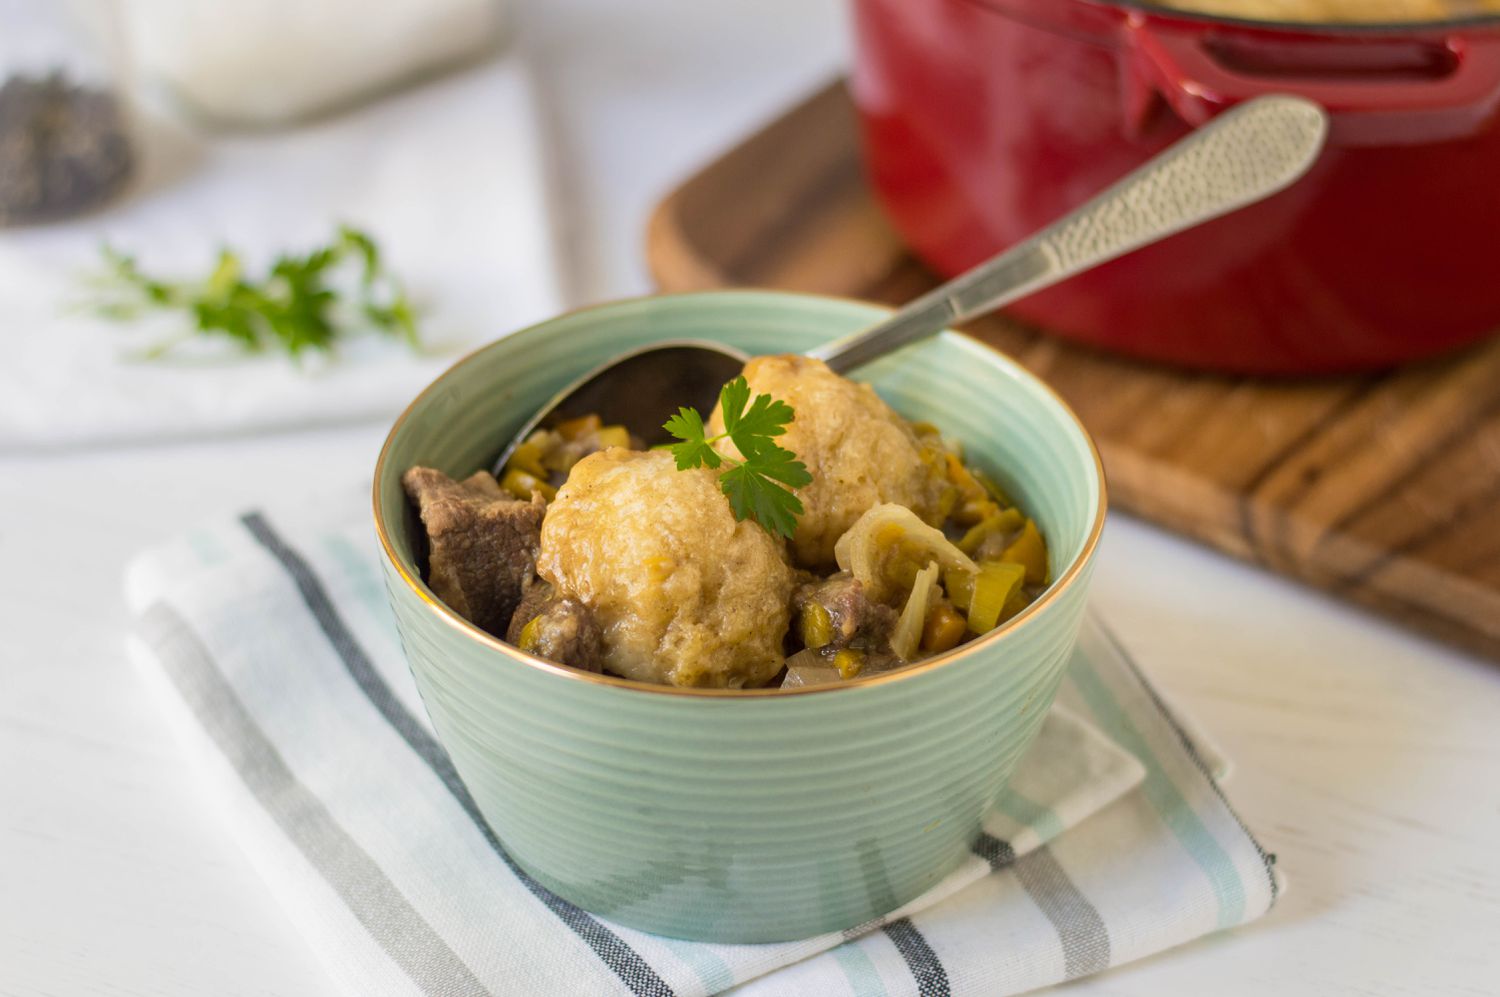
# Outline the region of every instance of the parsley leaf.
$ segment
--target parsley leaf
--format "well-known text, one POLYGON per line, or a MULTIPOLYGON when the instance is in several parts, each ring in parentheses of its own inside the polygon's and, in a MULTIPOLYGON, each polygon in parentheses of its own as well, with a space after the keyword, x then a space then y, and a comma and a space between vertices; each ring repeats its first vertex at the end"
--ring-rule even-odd
MULTIPOLYGON (((792 451, 768 442, 755 450, 750 462, 760 475, 796 488, 803 487, 811 482, 812 476, 805 466, 792 451)), ((796 510, 799 514, 802 510, 798 501, 796 510)))
POLYGON ((744 376, 740 375, 723 386, 720 395, 720 405, 722 409, 724 426, 727 434, 734 434, 740 418, 750 397, 750 389, 744 376))
POLYGON ((681 407, 677 415, 668 420, 664 427, 670 434, 683 442, 671 445, 670 449, 674 456, 678 471, 700 466, 715 468, 721 465, 721 457, 705 437, 706 431, 700 414, 693 408, 681 407))
POLYGON ((143 357, 159 357, 188 337, 198 335, 230 341, 246 353, 261 353, 277 347, 295 360, 308 352, 331 353, 340 339, 357 330, 369 330, 403 340, 415 350, 420 347, 414 311, 398 281, 382 268, 378 246, 367 233, 342 225, 333 241, 304 255, 286 254, 276 259, 262 280, 248 278, 238 253, 222 249, 212 271, 202 280, 172 282, 145 276, 134 258, 107 245, 102 248, 106 274, 96 283, 100 298, 93 305, 102 316, 122 321, 137 319, 151 310, 179 312, 191 322, 190 335, 148 348, 143 357))
POLYGON ((684 407, 663 426, 678 442, 669 446, 679 471, 700 466, 712 468, 730 465, 718 480, 737 520, 753 518, 771 534, 791 538, 795 533, 797 517, 805 511, 801 502, 791 489, 807 485, 812 479, 805 465, 789 450, 774 442, 794 419, 792 406, 763 393, 751 401, 749 385, 742 375, 721 388, 720 405, 726 431, 709 438, 701 416, 695 409, 684 407), (719 454, 712 444, 728 437, 741 455, 739 460, 719 454))
POLYGON ((721 488, 728 498, 737 521, 751 516, 770 533, 790 539, 795 534, 796 518, 804 512, 801 502, 793 493, 760 474, 747 462, 731 468, 721 477, 721 488))
POLYGON ((792 407, 786 402, 773 399, 769 394, 761 394, 755 398, 748 411, 739 418, 735 427, 729 431, 733 434, 742 434, 754 437, 774 437, 786 433, 786 424, 793 421, 794 413, 792 407))

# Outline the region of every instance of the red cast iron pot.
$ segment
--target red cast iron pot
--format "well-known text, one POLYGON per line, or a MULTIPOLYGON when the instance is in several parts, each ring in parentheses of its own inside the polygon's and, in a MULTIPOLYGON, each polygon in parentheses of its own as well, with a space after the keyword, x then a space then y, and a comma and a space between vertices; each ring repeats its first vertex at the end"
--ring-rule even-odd
POLYGON ((1288 91, 1317 100, 1332 116, 1328 147, 1312 172, 1284 193, 1029 297, 1010 310, 1060 335, 1119 352, 1188 366, 1252 373, 1310 373, 1379 368, 1439 353, 1487 335, 1500 320, 1500 19, 1402 26, 1269 25, 1086 0, 855 0, 857 52, 853 83, 874 188, 898 228, 920 256, 945 275, 960 272, 1052 221, 1228 106, 1261 94, 1288 91))

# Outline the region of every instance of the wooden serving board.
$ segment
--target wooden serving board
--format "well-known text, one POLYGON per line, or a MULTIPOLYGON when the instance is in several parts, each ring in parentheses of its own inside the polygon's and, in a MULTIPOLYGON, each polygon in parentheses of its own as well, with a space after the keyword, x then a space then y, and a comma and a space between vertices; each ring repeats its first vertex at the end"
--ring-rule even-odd
MULTIPOLYGON (((1378 611, 1459 645, 1500 659, 1500 339, 1446 360, 1386 374, 1292 381, 1188 373, 1121 359, 1067 344, 1005 318, 989 318, 967 328, 1044 377, 1068 399, 1100 443, 1115 506, 1378 611)), ((874 202, 862 175, 852 108, 843 85, 835 82, 686 181, 657 207, 648 232, 648 259, 660 288, 673 291, 730 286, 756 286, 840 294, 897 303, 910 299, 937 281, 908 254, 874 202)))

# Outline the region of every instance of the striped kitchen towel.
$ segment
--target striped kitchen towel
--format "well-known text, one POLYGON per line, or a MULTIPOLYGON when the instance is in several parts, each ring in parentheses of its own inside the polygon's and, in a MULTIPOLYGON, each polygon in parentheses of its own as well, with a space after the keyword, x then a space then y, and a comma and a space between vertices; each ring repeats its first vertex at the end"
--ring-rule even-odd
POLYGON ((1101 970, 1257 917, 1269 908, 1279 888, 1269 860, 1232 812, 1213 778, 1221 763, 1194 740, 1097 621, 1089 623, 1056 707, 977 840, 969 861, 928 894, 877 922, 839 934, 771 945, 710 945, 652 936, 592 916, 549 892, 516 867, 484 822, 433 734, 405 665, 385 597, 363 489, 281 510, 258 512, 196 530, 133 561, 125 585, 136 625, 129 647, 225 809, 232 832, 335 979, 351 994, 709 994, 1011 994, 1101 970))

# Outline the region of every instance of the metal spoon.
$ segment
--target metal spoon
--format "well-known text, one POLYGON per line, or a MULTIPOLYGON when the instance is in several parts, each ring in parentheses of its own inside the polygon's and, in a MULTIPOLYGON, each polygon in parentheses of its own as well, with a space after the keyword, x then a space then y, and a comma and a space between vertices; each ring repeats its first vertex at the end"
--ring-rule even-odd
MULTIPOLYGON (((878 325, 808 351, 836 372, 845 372, 949 326, 986 313, 1085 270, 1279 192, 1301 177, 1317 158, 1327 133, 1327 118, 1320 106, 1300 98, 1275 94, 1246 102, 1175 144, 1079 208, 1038 233, 915 300, 878 325)), ((596 368, 560 392, 517 435, 494 466, 498 476, 514 449, 537 428, 593 412, 606 424, 622 424, 648 443, 659 440, 662 422, 682 404, 706 413, 715 405, 720 387, 740 371, 748 355, 728 345, 709 341, 677 340, 644 346, 596 368)))

